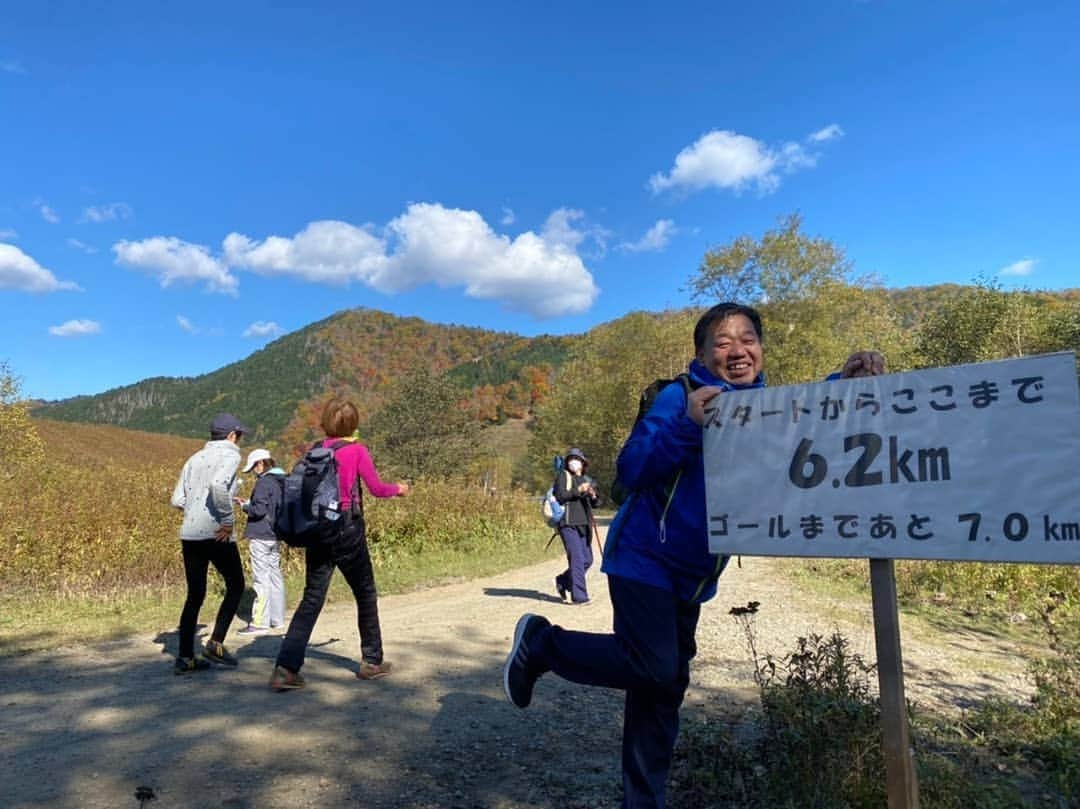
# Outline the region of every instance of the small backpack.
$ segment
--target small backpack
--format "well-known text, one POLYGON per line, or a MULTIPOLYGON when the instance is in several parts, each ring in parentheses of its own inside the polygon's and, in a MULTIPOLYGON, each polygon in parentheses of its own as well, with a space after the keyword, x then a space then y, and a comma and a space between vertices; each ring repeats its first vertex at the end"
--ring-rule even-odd
MULTIPOLYGON (((557 529, 561 521, 565 514, 565 505, 559 502, 554 495, 554 485, 546 491, 541 506, 542 514, 547 525, 552 528, 557 529)), ((555 456, 553 460, 553 466, 557 475, 563 471, 564 461, 563 456, 555 456)))
POLYGON ((556 499, 553 490, 553 486, 545 493, 542 505, 542 511, 546 524, 552 528, 557 528, 565 514, 565 506, 556 499))
MULTIPOLYGON (((308 547, 329 541, 340 530, 342 513, 339 507, 339 483, 337 466, 334 455, 335 451, 346 445, 346 441, 340 440, 326 446, 321 440, 310 448, 284 479, 281 502, 274 520, 274 534, 293 547, 308 547)), ((353 503, 358 500, 354 492, 353 503)))
MULTIPOLYGON (((631 432, 650 410, 661 391, 669 385, 676 382, 681 383, 687 394, 701 386, 686 373, 681 373, 673 379, 656 379, 643 390, 640 396, 637 414, 631 428, 631 432)), ((611 486, 610 497, 615 504, 621 506, 628 498, 632 491, 627 485, 623 483, 616 477, 611 486)))

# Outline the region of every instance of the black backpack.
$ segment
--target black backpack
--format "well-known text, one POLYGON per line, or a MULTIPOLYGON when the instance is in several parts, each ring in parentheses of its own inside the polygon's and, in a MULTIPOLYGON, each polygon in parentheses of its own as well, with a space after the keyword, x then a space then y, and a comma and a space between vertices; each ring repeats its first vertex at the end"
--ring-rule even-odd
MULTIPOLYGON (((645 388, 640 395, 638 409, 631 431, 645 416, 651 408, 660 392, 669 385, 677 382, 681 383, 687 394, 702 386, 686 373, 681 373, 673 379, 666 378, 656 379, 645 388)), ((613 502, 621 506, 633 491, 616 477, 611 486, 610 495, 613 502)))
MULTIPOLYGON (((293 547, 308 547, 329 541, 341 530, 343 512, 340 508, 338 471, 334 455, 336 450, 346 445, 347 441, 339 440, 326 446, 321 440, 311 447, 284 479, 281 502, 274 520, 274 534, 293 547)), ((354 491, 353 502, 355 508, 358 501, 358 493, 354 491)))

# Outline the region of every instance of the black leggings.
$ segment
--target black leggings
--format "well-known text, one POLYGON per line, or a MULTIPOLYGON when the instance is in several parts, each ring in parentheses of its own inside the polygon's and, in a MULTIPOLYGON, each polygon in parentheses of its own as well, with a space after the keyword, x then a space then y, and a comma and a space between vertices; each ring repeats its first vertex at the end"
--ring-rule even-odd
POLYGON ((179 632, 179 656, 189 658, 194 657, 194 639, 198 615, 206 595, 208 566, 212 564, 225 581, 226 591, 218 612, 211 638, 219 642, 223 641, 244 593, 245 583, 240 555, 234 542, 219 542, 212 539, 202 540, 181 540, 187 586, 187 596, 180 619, 179 632))
POLYGON ((344 528, 331 542, 306 549, 306 580, 303 596, 293 615, 277 656, 277 664, 293 671, 299 671, 304 663, 306 648, 315 624, 322 609, 335 567, 340 569, 353 593, 357 608, 362 661, 375 664, 384 662, 375 582, 363 520, 349 519, 344 528))

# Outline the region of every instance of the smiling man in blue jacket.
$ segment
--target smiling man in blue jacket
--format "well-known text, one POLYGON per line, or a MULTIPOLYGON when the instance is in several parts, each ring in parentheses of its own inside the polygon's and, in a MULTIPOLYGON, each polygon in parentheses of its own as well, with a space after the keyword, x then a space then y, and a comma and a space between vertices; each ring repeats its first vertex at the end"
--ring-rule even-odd
MULTIPOLYGON (((726 302, 707 310, 694 329, 695 358, 688 366, 689 385, 671 384, 662 389, 647 414, 636 424, 617 461, 618 478, 633 492, 618 511, 609 531, 602 571, 609 575, 609 590, 614 612, 613 634, 568 631, 535 614, 520 617, 504 670, 504 689, 509 700, 520 709, 529 705, 536 680, 548 670, 576 683, 626 690, 622 751, 623 807, 638 809, 664 807, 666 782, 679 725, 678 713, 689 681, 689 664, 696 652, 695 636, 701 603, 712 598, 728 557, 709 554, 701 427, 707 402, 725 391, 764 387, 761 317, 753 308, 726 302)), ((858 352, 849 358, 841 375, 856 376, 884 373, 883 359, 876 352, 858 352)))

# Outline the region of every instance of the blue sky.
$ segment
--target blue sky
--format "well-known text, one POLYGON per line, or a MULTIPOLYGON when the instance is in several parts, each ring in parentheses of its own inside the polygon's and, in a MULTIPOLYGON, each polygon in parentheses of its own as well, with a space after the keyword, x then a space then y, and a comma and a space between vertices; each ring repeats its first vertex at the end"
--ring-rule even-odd
POLYGON ((713 3, 388 4, 311 2, 303 10, 250 3, 8 3, 0 36, 0 355, 22 379, 25 395, 52 399, 101 391, 152 376, 197 375, 245 357, 278 336, 345 308, 365 306, 433 321, 535 334, 578 333, 634 310, 686 306, 686 286, 705 250, 743 234, 760 235, 788 213, 801 211, 806 231, 842 245, 858 272, 877 274, 887 286, 966 282, 983 273, 1011 287, 1054 289, 1079 286, 1080 90, 1080 5, 1068 2, 848 1, 713 3))

